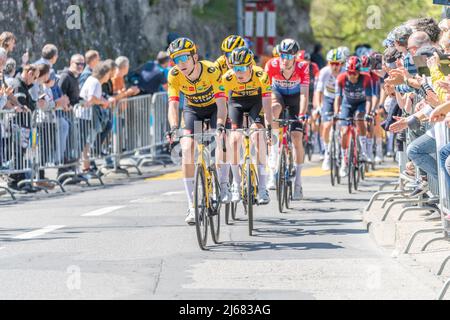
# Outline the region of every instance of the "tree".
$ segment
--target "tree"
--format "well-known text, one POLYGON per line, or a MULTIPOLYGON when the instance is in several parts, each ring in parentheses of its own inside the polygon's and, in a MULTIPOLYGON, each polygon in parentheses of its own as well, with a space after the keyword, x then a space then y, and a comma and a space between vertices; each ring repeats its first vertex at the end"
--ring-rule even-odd
POLYGON ((357 44, 366 43, 371 44, 374 50, 380 51, 383 49, 382 42, 393 28, 411 19, 422 17, 432 17, 439 20, 442 10, 441 6, 433 5, 431 0, 317 0, 313 0, 311 10, 311 22, 315 38, 319 41, 323 43, 325 50, 344 45, 353 50, 357 44))

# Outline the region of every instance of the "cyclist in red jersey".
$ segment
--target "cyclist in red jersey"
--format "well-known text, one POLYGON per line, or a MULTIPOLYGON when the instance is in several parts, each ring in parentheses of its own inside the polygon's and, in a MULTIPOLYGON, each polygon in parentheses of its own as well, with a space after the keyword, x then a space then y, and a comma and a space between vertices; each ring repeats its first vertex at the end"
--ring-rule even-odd
MULTIPOLYGON (((353 56, 348 59, 346 66, 346 71, 337 77, 336 86, 335 114, 340 112, 340 118, 353 118, 371 120, 368 116, 371 112, 372 100, 372 81, 369 74, 361 72, 361 61, 357 56, 353 56)), ((366 123, 359 120, 356 124, 358 131, 359 140, 361 147, 361 155, 362 161, 367 161, 367 136, 366 123)), ((347 153, 348 146, 348 121, 342 121, 342 154, 343 159, 347 153)), ((347 176, 348 172, 347 164, 344 160, 340 172, 341 177, 347 176)))
MULTIPOLYGON (((295 40, 289 39, 285 39, 280 43, 279 50, 280 57, 271 59, 266 65, 265 69, 269 76, 272 86, 272 109, 274 118, 278 119, 286 107, 289 107, 289 119, 297 119, 301 115, 305 115, 307 110, 309 90, 309 65, 304 62, 300 62, 296 61, 298 53, 300 49, 299 45, 295 40)), ((294 149, 296 168, 296 175, 293 199, 294 201, 303 200, 303 193, 301 177, 301 172, 304 160, 303 138, 302 135, 303 129, 301 123, 294 123, 291 127, 291 132, 294 149)), ((271 172, 269 179, 268 188, 274 189, 276 178, 275 176, 277 167, 279 150, 279 142, 276 140, 271 149, 269 164, 271 172)), ((273 128, 277 134, 279 128, 278 123, 274 122, 273 128)))

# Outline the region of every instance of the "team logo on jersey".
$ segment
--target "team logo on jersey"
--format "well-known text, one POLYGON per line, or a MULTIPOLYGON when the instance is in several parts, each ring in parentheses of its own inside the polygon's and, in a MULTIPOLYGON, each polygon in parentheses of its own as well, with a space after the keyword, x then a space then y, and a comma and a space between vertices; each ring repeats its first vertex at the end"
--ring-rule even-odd
POLYGON ((195 91, 195 88, 193 87, 189 87, 189 89, 187 90, 191 91, 195 91))
POLYGON ((172 68, 171 75, 173 76, 177 76, 179 73, 178 69, 176 68, 172 68))
POLYGON ((229 73, 226 77, 226 80, 230 82, 231 81, 232 81, 233 76, 230 74, 229 73))
POLYGON ((266 86, 266 91, 271 91, 272 89, 271 85, 270 87, 269 85, 267 88, 266 86))
POLYGON ((263 76, 263 72, 262 71, 258 71, 257 73, 256 71, 256 76, 258 77, 262 77, 263 76))
POLYGON ((212 73, 216 72, 216 68, 214 67, 210 67, 206 70, 210 73, 212 73))
POLYGON ((225 87, 222 85, 221 86, 220 84, 219 89, 223 91, 225 90, 225 87))

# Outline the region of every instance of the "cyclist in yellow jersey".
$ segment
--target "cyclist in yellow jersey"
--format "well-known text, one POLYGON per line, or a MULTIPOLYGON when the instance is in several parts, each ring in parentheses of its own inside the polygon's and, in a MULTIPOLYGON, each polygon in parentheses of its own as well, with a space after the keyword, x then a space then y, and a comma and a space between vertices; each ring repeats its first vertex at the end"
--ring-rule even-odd
MULTIPOLYGON (((196 47, 193 41, 187 38, 179 38, 170 44, 168 52, 176 66, 169 71, 168 84, 169 106, 168 115, 172 135, 178 130, 179 118, 179 96, 181 91, 184 94, 186 103, 183 109, 184 130, 186 135, 194 133, 195 123, 206 119, 210 119, 210 125, 213 129, 217 128, 217 133, 221 138, 225 133, 225 123, 227 115, 226 99, 223 86, 221 82, 221 76, 220 72, 211 61, 199 61, 196 47)), ((182 151, 182 163, 185 189, 187 194, 189 205, 187 216, 185 221, 189 224, 195 224, 195 211, 193 207, 194 168, 194 139, 186 137, 181 140, 182 151)), ((221 157, 221 151, 217 147, 216 152, 217 157, 221 157)), ((228 176, 219 178, 228 181, 228 176)))
MULTIPOLYGON (((231 119, 233 129, 240 129, 243 125, 243 114, 248 113, 253 128, 264 129, 264 120, 261 116, 261 110, 264 109, 265 122, 267 125, 267 137, 269 141, 272 125, 271 93, 272 93, 270 81, 267 73, 262 68, 251 65, 254 60, 254 56, 251 50, 245 47, 234 49, 230 57, 230 64, 232 67, 222 78, 222 82, 224 86, 227 97, 229 97, 229 116, 231 119)), ((264 205, 270 202, 269 192, 266 187, 266 175, 265 171, 266 163, 267 146, 263 135, 256 133, 253 138, 258 156, 257 160, 258 164, 259 188, 258 203, 264 205)), ((238 146, 243 136, 238 132, 232 132, 230 138, 233 151, 232 163, 231 167, 233 174, 232 201, 240 201, 240 191, 241 177, 238 164, 239 158, 238 146)))

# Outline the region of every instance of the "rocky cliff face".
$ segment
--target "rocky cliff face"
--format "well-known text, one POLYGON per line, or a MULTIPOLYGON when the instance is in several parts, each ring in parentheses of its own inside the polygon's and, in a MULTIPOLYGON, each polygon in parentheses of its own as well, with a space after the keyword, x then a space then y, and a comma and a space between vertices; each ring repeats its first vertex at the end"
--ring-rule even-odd
MULTIPOLYGON (((61 56, 58 67, 64 66, 67 62, 70 54, 94 48, 100 51, 103 57, 115 57, 119 55, 127 55, 133 64, 141 63, 167 47, 167 37, 170 31, 191 37, 198 43, 201 51, 204 55, 214 57, 219 54, 219 44, 225 36, 236 31, 235 0, 227 0, 86 0, 0 0, 0 31, 11 31, 17 36, 18 41, 14 57, 18 60, 27 47, 32 51, 32 60, 39 58, 40 48, 46 43, 54 43, 60 48, 61 56)), ((309 0, 278 1, 278 28, 281 36, 288 35, 293 37, 305 39, 304 44, 310 43, 311 37, 311 30, 309 22, 309 0)))

